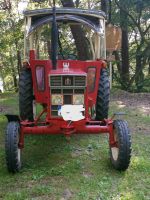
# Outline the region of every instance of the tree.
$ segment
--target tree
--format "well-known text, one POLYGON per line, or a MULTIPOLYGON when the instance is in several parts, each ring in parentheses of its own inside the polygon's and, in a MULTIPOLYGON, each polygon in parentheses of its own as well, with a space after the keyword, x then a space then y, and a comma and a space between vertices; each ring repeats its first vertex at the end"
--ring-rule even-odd
MULTIPOLYGON (((5 10, 5 12, 2 12, 2 17, 0 20, 0 26, 1 30, 0 35, 0 42, 1 46, 0 53, 1 63, 0 65, 1 69, 0 74, 4 81, 7 75, 11 75, 13 79, 13 83, 12 88, 14 87, 17 91, 18 83, 17 78, 18 78, 21 66, 21 52, 23 41, 23 34, 21 30, 23 20, 21 19, 20 18, 17 12, 16 8, 17 4, 13 4, 9 1, 4 1, 4 5, 8 5, 10 6, 5 6, 1 9, 5 10)), ((4 82, 4 86, 7 87, 5 83, 4 82)))
MULTIPOLYGON (((91 57, 91 53, 89 49, 89 44, 85 36, 85 33, 81 26, 77 25, 70 25, 71 30, 73 37, 74 37, 77 50, 78 54, 78 59, 81 60, 86 60, 90 58, 91 57)), ((65 7, 75 7, 74 2, 73 4, 73 0, 61 0, 62 5, 65 7)))
MULTIPOLYGON (((148 53, 149 49, 148 34, 150 28, 150 24, 148 20, 149 16, 150 18, 150 14, 148 11, 148 7, 150 6, 150 2, 149 2, 145 0, 141 1, 141 0, 136 1, 132 0, 133 1, 125 0, 115 0, 115 2, 120 11, 120 21, 116 20, 116 21, 122 28, 122 55, 121 76, 121 81, 123 88, 130 89, 134 82, 138 91, 142 90, 143 86, 144 78, 143 68, 144 70, 145 65, 148 65, 148 53), (128 43, 130 37, 130 48, 128 43), (128 50, 129 49, 130 56, 129 57, 128 50), (135 62, 135 66, 133 66, 134 61, 135 62), (131 76, 131 71, 133 74, 133 76, 131 76), (130 60, 130 65, 129 63, 130 60)), ((114 13, 117 17, 118 12, 114 13)))
MULTIPOLYGON (((144 86, 147 82, 150 71, 150 14, 149 9, 150 5, 150 1, 144 0, 103 0, 99 1, 91 0, 56 0, 57 7, 62 5, 65 7, 72 7, 94 9, 101 9, 107 13, 109 22, 122 28, 122 47, 121 52, 118 51, 114 52, 116 59, 116 64, 114 64, 114 72, 116 79, 123 89, 128 90, 134 88, 138 91, 142 91, 144 86)), ((23 31, 22 27, 23 23, 23 18, 19 14, 17 10, 18 3, 22 0, 16 0, 12 1, 8 0, 3 0, 0 4, 1 13, 0 22, 0 70, 0 75, 5 82, 7 76, 11 76, 13 81, 13 87, 17 87, 17 80, 21 66, 21 63, 23 51, 23 31)), ((83 26, 71 25, 69 30, 69 26, 65 32, 65 38, 60 38, 63 40, 61 48, 71 52, 78 52, 78 59, 83 60, 89 59, 91 56, 90 45, 83 26), (70 44, 74 37, 76 49, 70 44), (70 31, 71 30, 73 37, 71 37, 70 31), (68 44, 65 41, 67 38, 68 44)), ((52 0, 36 0, 35 4, 33 0, 29 0, 28 8, 31 9, 47 7, 52 6, 52 0)), ((47 35, 45 43, 50 53, 50 32, 42 33, 47 35)), ((43 40, 40 41, 42 44, 43 40)))

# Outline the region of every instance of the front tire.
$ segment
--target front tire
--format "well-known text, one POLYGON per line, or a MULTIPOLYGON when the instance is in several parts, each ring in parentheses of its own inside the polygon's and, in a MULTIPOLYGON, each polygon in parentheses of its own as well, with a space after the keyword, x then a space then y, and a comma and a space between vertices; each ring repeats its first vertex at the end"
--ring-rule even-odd
POLYGON ((110 156, 111 162, 114 168, 121 171, 124 171, 129 167, 131 155, 131 137, 127 122, 122 120, 115 120, 113 124, 114 139, 115 139, 116 144, 115 148, 114 146, 111 147, 110 145, 110 156))
POLYGON ((21 148, 20 150, 18 146, 20 134, 20 127, 19 122, 9 122, 7 126, 5 140, 5 144, 6 160, 8 171, 14 173, 19 172, 21 168, 21 148))

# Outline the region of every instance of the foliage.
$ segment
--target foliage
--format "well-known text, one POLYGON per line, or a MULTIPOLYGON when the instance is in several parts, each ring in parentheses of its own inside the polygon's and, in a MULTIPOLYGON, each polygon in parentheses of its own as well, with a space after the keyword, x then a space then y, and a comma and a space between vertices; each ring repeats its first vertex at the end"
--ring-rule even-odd
MULTIPOLYGON (((129 52, 129 58, 125 57, 125 61, 129 60, 129 66, 126 66, 126 62, 122 62, 124 57, 121 53, 122 51, 114 53, 115 55, 119 54, 116 58, 116 64, 114 61, 114 75, 115 83, 120 84, 123 89, 128 90, 133 90, 139 91, 143 90, 147 83, 146 79, 149 79, 150 69, 150 14, 149 10, 150 2, 146 0, 105 0, 97 1, 93 0, 89 1, 83 0, 82 1, 76 0, 67 0, 66 2, 74 3, 74 7, 83 8, 96 9, 98 10, 102 7, 104 10, 104 6, 109 5, 111 9, 106 8, 105 10, 108 10, 108 21, 115 25, 120 26, 126 26, 126 31, 129 43, 129 52)), ((12 1, 8 0, 9 1, 3 1, 0 5, 0 63, 0 76, 4 83, 5 90, 8 90, 7 83, 5 83, 5 77, 12 76, 13 82, 13 87, 16 88, 17 86, 17 79, 18 79, 21 66, 21 59, 24 60, 23 53, 23 16, 19 14, 18 7, 19 3, 23 1, 19 0, 12 1)), ((60 31, 60 35, 62 42, 62 46, 65 53, 66 50, 72 54, 77 54, 76 48, 70 45, 73 40, 72 36, 70 35, 69 28, 63 28, 60 31), (65 38, 63 38, 61 32, 65 32, 65 38), (66 44, 65 39, 67 42, 66 44)), ((48 7, 52 7, 52 0, 27 0, 28 4, 27 8, 30 9, 43 8, 48 7)), ((56 6, 61 7, 63 0, 56 0, 56 6)), ((50 36, 47 40, 47 45, 51 44, 50 43, 50 36)), ((47 39, 50 34, 45 32, 43 36, 47 35, 47 39)), ((43 42, 41 39, 41 43, 43 42)))
POLYGON ((12 76, 14 85, 14 87, 17 87, 17 80, 19 73, 19 68, 20 66, 18 64, 19 60, 18 59, 18 52, 20 52, 22 51, 23 43, 23 36, 22 27, 23 21, 19 14, 18 14, 15 2, 10 9, 6 10, 5 12, 1 11, 0 16, 0 26, 1 30, 0 35, 0 76, 2 77, 4 84, 4 89, 6 90, 10 89, 7 87, 7 83, 5 83, 5 77, 8 76, 12 76))
MULTIPOLYGON (((123 22, 128 24, 128 29, 129 51, 129 59, 130 63, 129 74, 130 78, 128 82, 126 83, 126 90, 130 90, 135 85, 137 91, 141 91, 143 89, 144 85, 144 80, 148 78, 149 74, 150 62, 149 54, 150 56, 149 48, 150 50, 150 44, 149 40, 150 36, 150 20, 149 22, 150 15, 149 10, 150 2, 146 1, 133 1, 135 0, 130 1, 126 0, 122 1, 122 0, 119 1, 115 0, 115 6, 113 6, 112 15, 112 19, 113 23, 120 25, 120 21, 118 20, 118 16, 119 12, 124 13, 126 14, 126 18, 122 18, 123 22), (113 9, 116 8, 118 9, 113 9)), ((120 67, 124 68, 127 66, 122 66, 120 67)), ((121 84, 125 84, 120 80, 121 84)), ((121 61, 121 57, 120 60, 118 61, 121 61)))

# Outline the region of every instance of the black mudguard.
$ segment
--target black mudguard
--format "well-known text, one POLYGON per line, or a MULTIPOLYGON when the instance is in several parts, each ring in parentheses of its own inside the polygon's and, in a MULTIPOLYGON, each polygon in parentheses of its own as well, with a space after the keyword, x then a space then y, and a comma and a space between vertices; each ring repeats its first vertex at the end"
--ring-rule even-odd
POLYGON ((20 122, 20 119, 18 115, 15 115, 7 114, 5 115, 8 121, 9 122, 13 121, 17 121, 20 122))

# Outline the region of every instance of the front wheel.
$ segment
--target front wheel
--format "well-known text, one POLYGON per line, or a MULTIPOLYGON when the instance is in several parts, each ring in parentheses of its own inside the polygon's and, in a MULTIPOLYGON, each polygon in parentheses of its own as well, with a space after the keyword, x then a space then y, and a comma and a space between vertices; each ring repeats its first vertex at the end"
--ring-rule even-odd
POLYGON ((6 160, 8 171, 14 173, 19 172, 21 168, 21 150, 18 146, 20 133, 20 127, 19 122, 9 122, 7 126, 5 140, 5 144, 6 160))
POLYGON ((125 171, 128 167, 130 163, 131 153, 131 137, 127 122, 122 120, 115 120, 113 124, 113 130, 115 142, 115 146, 110 146, 110 156, 111 162, 114 168, 121 171, 125 171))

